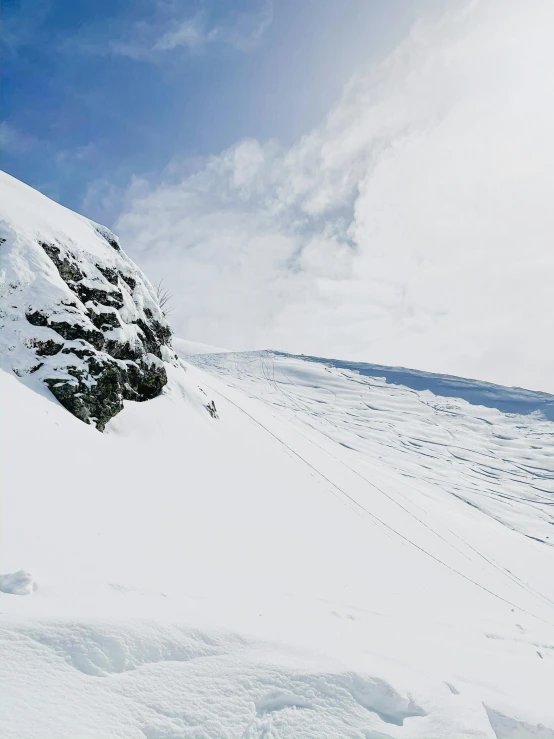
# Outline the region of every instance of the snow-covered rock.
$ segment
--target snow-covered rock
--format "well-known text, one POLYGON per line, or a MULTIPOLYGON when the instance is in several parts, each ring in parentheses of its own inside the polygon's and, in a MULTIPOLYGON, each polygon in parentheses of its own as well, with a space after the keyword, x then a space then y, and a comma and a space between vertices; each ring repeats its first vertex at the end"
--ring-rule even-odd
POLYGON ((2 270, 0 280, 1 357, 3 365, 28 383, 43 382, 63 405, 76 416, 102 430, 109 419, 123 409, 123 399, 141 401, 154 398, 168 381, 164 361, 176 361, 170 342, 171 330, 157 299, 155 290, 144 275, 122 250, 117 238, 111 231, 63 207, 5 173, 0 173, 0 244, 2 252, 2 270))

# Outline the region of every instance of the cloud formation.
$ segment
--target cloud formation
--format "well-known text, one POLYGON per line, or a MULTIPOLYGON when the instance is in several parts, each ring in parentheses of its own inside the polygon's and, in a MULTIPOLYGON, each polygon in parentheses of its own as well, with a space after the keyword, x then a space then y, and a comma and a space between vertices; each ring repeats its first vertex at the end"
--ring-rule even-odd
POLYGON ((23 133, 7 121, 0 121, 0 151, 11 153, 14 152, 26 152, 37 144, 38 140, 33 137, 23 133))
POLYGON ((210 26, 205 16, 198 14, 191 18, 174 22, 155 42, 152 47, 152 51, 170 51, 179 47, 184 46, 194 50, 212 43, 223 43, 228 44, 241 51, 248 51, 256 47, 260 42, 265 31, 273 21, 273 3, 266 0, 257 10, 239 13, 231 22, 223 25, 215 24, 210 26))
MULTIPOLYGON (((215 44, 226 45, 243 52, 250 52, 259 45, 267 28, 271 25, 273 18, 273 0, 260 0, 253 3, 248 11, 227 13, 224 17, 214 19, 205 9, 190 16, 183 17, 182 12, 160 13, 152 19, 137 21, 124 30, 121 35, 106 42, 97 40, 85 42, 85 47, 88 52, 114 55, 142 61, 156 61, 169 52, 185 49, 192 53, 198 53, 215 44)), ((159 5, 160 12, 164 5, 159 5)), ((170 10, 174 7, 169 3, 170 10)))
POLYGON ((554 50, 551 45, 554 5, 548 0, 535 0, 532 7, 517 0, 452 1, 446 14, 419 22, 407 37, 381 64, 357 74, 322 124, 289 149, 248 139, 215 156, 192 174, 173 161, 160 182, 135 181, 127 210, 116 225, 129 251, 154 278, 164 277, 177 296, 173 322, 179 334, 194 340, 239 348, 270 348, 435 370, 554 391, 554 352, 551 341, 554 311, 553 190, 554 156, 554 50))

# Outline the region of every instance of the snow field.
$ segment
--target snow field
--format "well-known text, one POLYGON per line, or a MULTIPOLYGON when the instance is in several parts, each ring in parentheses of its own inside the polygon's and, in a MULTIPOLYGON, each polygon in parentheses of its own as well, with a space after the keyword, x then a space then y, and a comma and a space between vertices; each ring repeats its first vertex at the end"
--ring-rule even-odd
POLYGON ((277 355, 214 355, 184 359, 181 368, 168 367, 169 384, 160 397, 143 404, 129 403, 101 434, 72 417, 46 394, 40 395, 2 371, 4 497, 2 574, 26 570, 39 587, 28 596, 0 593, 3 687, 2 735, 8 737, 323 737, 511 737, 554 737, 554 618, 553 551, 547 540, 552 424, 538 414, 518 416, 373 380, 321 363, 277 355), (214 398, 220 419, 211 419, 204 405, 214 398))

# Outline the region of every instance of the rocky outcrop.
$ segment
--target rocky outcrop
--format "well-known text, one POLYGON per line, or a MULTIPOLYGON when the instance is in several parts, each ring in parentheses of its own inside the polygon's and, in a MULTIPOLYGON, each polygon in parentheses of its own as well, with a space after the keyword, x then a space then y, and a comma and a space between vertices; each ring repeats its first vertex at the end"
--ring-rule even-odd
MULTIPOLYGON (((76 297, 73 303, 61 303, 59 311, 34 309, 25 314, 30 325, 42 327, 56 334, 58 338, 33 338, 27 345, 35 347, 37 355, 41 357, 62 355, 55 361, 35 365, 30 372, 42 371, 43 380, 60 403, 81 420, 95 424, 99 430, 123 408, 123 400, 145 401, 157 396, 167 382, 162 350, 170 350, 171 330, 155 303, 152 289, 148 290, 140 276, 130 274, 128 264, 116 265, 88 264, 68 246, 40 241, 39 245, 57 269, 59 276, 76 297)), ((113 234, 109 242, 112 247, 116 240, 113 234)))
POLYGON ((30 199, 39 198, 42 206, 48 203, 47 214, 30 230, 5 220, 0 223, 1 247, 5 264, 0 313, 2 322, 3 360, 21 378, 46 385, 59 402, 78 418, 103 430, 107 422, 123 409, 123 400, 146 401, 158 395, 167 382, 165 363, 176 361, 171 345, 171 330, 150 283, 123 251, 116 236, 106 228, 70 212, 9 177, 30 199))

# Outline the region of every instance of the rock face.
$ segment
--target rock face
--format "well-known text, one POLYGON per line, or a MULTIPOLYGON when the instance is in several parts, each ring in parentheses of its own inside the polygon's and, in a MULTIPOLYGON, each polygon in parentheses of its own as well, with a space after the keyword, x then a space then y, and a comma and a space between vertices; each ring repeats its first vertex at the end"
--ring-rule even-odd
POLYGON ((0 173, 0 245, 2 270, 0 306, 2 364, 28 383, 42 382, 74 416, 103 430, 107 422, 122 409, 124 400, 146 401, 159 394, 168 380, 163 362, 175 362, 175 355, 171 347, 171 329, 161 309, 152 286, 138 268, 123 252, 116 236, 107 229, 66 209, 7 175, 0 173))

